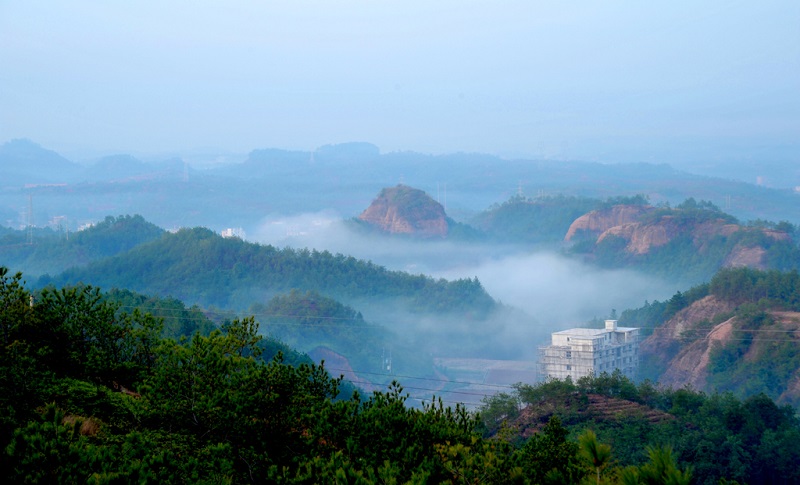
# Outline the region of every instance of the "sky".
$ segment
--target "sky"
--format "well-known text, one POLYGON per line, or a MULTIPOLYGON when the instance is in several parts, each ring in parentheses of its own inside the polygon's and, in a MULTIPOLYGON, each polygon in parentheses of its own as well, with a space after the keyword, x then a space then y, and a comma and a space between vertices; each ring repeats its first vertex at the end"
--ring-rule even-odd
POLYGON ((738 157, 770 147, 796 147, 800 128, 800 2, 794 1, 520 1, 422 0, 168 1, 85 1, 0 0, 0 142, 24 137, 63 153, 153 153, 204 150, 242 153, 265 147, 310 150, 325 144, 358 141, 374 142, 384 152, 411 150, 427 153, 480 152, 509 157, 661 162, 693 152, 738 157))

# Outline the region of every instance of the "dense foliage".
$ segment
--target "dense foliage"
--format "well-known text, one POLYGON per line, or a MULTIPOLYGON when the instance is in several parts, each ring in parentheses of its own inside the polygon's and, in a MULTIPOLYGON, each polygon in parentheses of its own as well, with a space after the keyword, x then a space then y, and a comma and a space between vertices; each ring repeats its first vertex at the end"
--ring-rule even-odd
POLYGON ((254 299, 298 288, 317 291, 343 301, 362 299, 393 299, 403 302, 413 312, 453 312, 479 319, 489 315, 496 305, 477 280, 459 280, 451 282, 387 269, 381 266, 339 254, 334 255, 327 251, 283 249, 245 242, 235 238, 226 239, 205 228, 181 229, 176 234, 165 234, 158 240, 138 246, 127 253, 92 264, 85 268, 69 270, 51 281, 55 284, 73 284, 86 280, 105 287, 127 288, 149 294, 167 295, 202 305, 246 309, 254 299))
POLYGON ((129 313, 135 310, 152 315, 162 321, 162 337, 178 339, 182 336, 191 336, 197 333, 208 335, 216 326, 197 305, 187 308, 183 302, 174 298, 168 297, 163 298, 143 295, 129 290, 113 289, 105 294, 106 299, 119 305, 120 309, 129 313))
POLYGON ((108 216, 102 221, 83 230, 70 233, 65 228, 53 229, 6 230, 5 234, 0 234, 0 251, 5 265, 26 273, 38 275, 59 272, 76 265, 82 265, 127 251, 138 245, 159 238, 164 231, 137 214, 116 217, 108 216))
POLYGON ((390 380, 391 369, 387 369, 386 359, 390 354, 393 367, 402 369, 405 374, 426 375, 432 372, 434 365, 430 356, 405 342, 394 333, 381 326, 366 321, 360 312, 318 293, 293 290, 286 294, 274 296, 267 304, 253 304, 249 311, 259 319, 265 333, 300 351, 310 353, 315 350, 328 349, 346 357, 350 365, 358 371, 370 373, 370 381, 390 380))
POLYGON ((573 221, 587 212, 597 209, 604 205, 603 201, 590 198, 560 195, 532 198, 516 195, 501 204, 495 204, 472 219, 470 223, 486 233, 492 240, 510 243, 540 244, 561 242, 573 221))
MULTIPOLYGON (((753 484, 778 483, 797 483, 800 478, 800 451, 795 444, 800 437, 800 422, 791 406, 780 407, 762 393, 740 401, 730 393, 706 394, 689 389, 658 389, 647 380, 637 385, 617 372, 573 381, 553 380, 536 385, 518 384, 513 392, 485 399, 481 412, 481 428, 486 436, 518 436, 516 430, 531 428, 546 430, 556 418, 566 429, 561 432, 567 437, 584 439, 587 430, 593 431, 600 442, 609 445, 613 458, 601 472, 604 477, 621 479, 625 483, 665 483, 642 480, 642 471, 646 475, 659 463, 673 460, 678 469, 691 470, 692 483, 715 484, 724 479, 753 484), (638 467, 639 481, 629 482, 631 470, 627 467, 638 467), (663 456, 668 450, 670 458, 663 456)), ((525 446, 547 435, 539 431, 525 446)), ((558 463, 567 464, 569 459, 563 457, 558 463)))
POLYGON ((482 438, 477 432, 478 419, 461 407, 448 408, 438 401, 416 410, 408 407, 401 386, 393 383, 386 392, 375 392, 368 398, 336 399, 341 381, 330 377, 321 365, 286 365, 279 355, 269 362, 263 358, 257 322, 251 318, 232 321, 204 336, 197 332, 189 339, 161 339, 159 320, 135 310, 129 314, 91 287, 48 289, 38 294, 33 304, 19 274, 11 276, 4 267, 0 272, 0 367, 0 404, 4 411, 0 427, 2 479, 10 483, 127 483, 131 482, 252 483, 575 483, 601 476, 605 479, 637 478, 634 483, 666 483, 643 481, 651 469, 666 470, 669 476, 686 477, 669 455, 623 471, 611 465, 609 449, 588 432, 575 444, 556 418, 541 433, 520 447, 505 440, 482 438))

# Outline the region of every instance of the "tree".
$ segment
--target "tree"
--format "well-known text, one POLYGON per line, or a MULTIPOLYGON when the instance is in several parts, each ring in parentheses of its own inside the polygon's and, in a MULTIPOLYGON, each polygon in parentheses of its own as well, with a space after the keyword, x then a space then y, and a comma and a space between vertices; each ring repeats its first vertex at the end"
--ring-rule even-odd
POLYGON ((611 446, 599 443, 596 434, 591 430, 587 429, 579 438, 580 450, 581 454, 590 464, 596 470, 596 483, 600 485, 601 471, 610 463, 611 457, 611 446))
POLYGON ((623 470, 620 475, 621 482, 625 485, 688 485, 691 483, 692 473, 690 468, 683 470, 678 469, 675 459, 672 454, 672 448, 667 446, 661 447, 647 447, 649 461, 640 467, 628 467, 623 470))
POLYGON ((553 415, 545 426, 542 431, 532 436, 520 451, 518 459, 527 479, 533 483, 542 484, 557 484, 576 483, 586 474, 586 468, 580 463, 578 444, 567 439, 569 431, 563 427, 561 421, 557 415, 553 415))

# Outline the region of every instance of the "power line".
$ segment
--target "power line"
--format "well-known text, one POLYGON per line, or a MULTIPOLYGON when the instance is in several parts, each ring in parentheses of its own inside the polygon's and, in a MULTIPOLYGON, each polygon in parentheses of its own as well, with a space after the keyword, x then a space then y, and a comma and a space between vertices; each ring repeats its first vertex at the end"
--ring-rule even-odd
MULTIPOLYGON (((344 328, 348 329, 363 328, 378 330, 391 331, 391 329, 379 324, 364 323, 360 324, 346 324, 328 323, 324 324, 281 322, 257 322, 262 326, 273 326, 307 328, 344 328)), ((320 316, 314 316, 291 314, 280 314, 237 312, 229 315, 222 314, 230 317, 259 316, 270 318, 321 320, 356 322, 361 320, 350 317, 320 316)), ((672 329, 654 328, 650 334, 645 336, 646 339, 657 340, 680 340, 684 341, 701 340, 722 340, 726 341, 735 340, 751 340, 749 339, 715 338, 710 335, 700 336, 655 336, 656 332, 668 332, 672 329)), ((780 333, 789 334, 796 333, 800 334, 800 327, 796 330, 787 329, 783 330, 773 329, 739 329, 733 328, 726 331, 741 333, 780 333)), ((183 320, 190 321, 190 318, 182 315, 152 315, 165 320, 183 320)), ((180 313, 191 311, 178 309, 153 307, 146 310, 148 312, 155 310, 180 313)), ((711 332, 713 328, 691 329, 688 332, 711 332)), ((121 306, 120 309, 137 309, 140 307, 130 306, 121 306)), ((797 340, 789 338, 779 340, 788 341, 797 340)), ((767 340, 759 338, 759 342, 767 340)))
POLYGON ((476 385, 490 387, 494 387, 506 389, 516 389, 513 385, 493 384, 488 384, 480 382, 464 381, 453 380, 423 377, 412 376, 396 374, 387 374, 372 372, 359 371, 352 369, 340 369, 325 367, 328 370, 340 372, 351 372, 364 375, 373 375, 422 380, 434 382, 450 383, 457 384, 476 385))

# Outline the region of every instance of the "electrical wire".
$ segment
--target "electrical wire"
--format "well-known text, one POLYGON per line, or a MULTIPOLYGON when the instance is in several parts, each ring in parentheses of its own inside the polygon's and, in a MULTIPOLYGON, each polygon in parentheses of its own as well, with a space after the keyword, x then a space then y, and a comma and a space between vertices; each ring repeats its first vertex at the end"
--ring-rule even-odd
MULTIPOLYGON (((362 320, 356 318, 328 316, 314 316, 291 314, 274 314, 263 312, 218 312, 217 316, 236 317, 262 316, 268 318, 321 320, 357 322, 362 320)), ((389 331, 391 330, 379 324, 373 324, 367 323, 354 325, 350 324, 339 324, 335 323, 325 324, 295 323, 287 322, 269 322, 260 324, 267 326, 336 328, 366 328, 389 331)), ((731 328, 730 332, 755 333, 800 333, 800 327, 796 330, 780 329, 743 329, 731 328)), ((645 330, 651 332, 646 338, 676 340, 681 340, 681 336, 656 337, 655 333, 668 332, 672 329, 660 327, 645 330)), ((150 312, 154 310, 181 313, 190 312, 190 309, 178 309, 162 307, 150 307, 145 311, 150 312)), ((190 320, 185 315, 154 315, 158 318, 183 321, 190 320)), ((120 306, 119 309, 141 309, 141 307, 133 306, 120 306)), ((712 339, 707 336, 694 338, 692 340, 712 339)), ((703 330, 712 331, 716 326, 703 330)), ((793 342, 796 339, 784 339, 793 342)), ((202 312, 206 317, 206 312, 202 312)))
MULTIPOLYGON (((323 367, 330 373, 339 372, 343 375, 351 373, 357 378, 349 380, 352 384, 375 388, 388 387, 388 384, 381 384, 357 377, 362 376, 385 376, 397 380, 403 390, 419 391, 423 393, 431 393, 431 400, 418 396, 406 395, 407 399, 417 401, 423 404, 427 402, 438 402, 462 405, 467 407, 478 406, 487 397, 506 391, 512 392, 518 389, 517 385, 495 384, 471 381, 446 379, 399 374, 389 374, 351 369, 343 369, 332 367, 323 367), (406 379, 443 385, 429 388, 422 385, 403 385, 401 379, 406 379), (486 392, 476 389, 445 389, 448 384, 462 386, 476 386, 486 388, 486 392), (455 399, 452 396, 472 396, 481 400, 455 399), (445 400, 442 395, 451 396, 445 400)), ((329 322, 317 324, 284 322, 267 323, 266 326, 275 326, 305 328, 334 328, 355 329, 360 328, 391 331, 385 327, 375 324, 354 324, 342 322, 355 322, 364 320, 348 317, 324 316, 313 316, 293 314, 272 314, 264 312, 210 312, 201 310, 203 317, 210 313, 230 318, 257 316, 270 318, 323 320, 329 322)), ((729 342, 734 341, 769 342, 798 342, 796 338, 764 338, 760 335, 800 334, 800 330, 778 329, 744 329, 730 328, 731 332, 755 334, 760 336, 747 338, 727 338, 721 339, 713 338, 710 333, 716 326, 705 329, 708 334, 697 336, 659 336, 658 333, 668 333, 671 329, 660 327, 651 329, 646 338, 650 340, 691 342, 704 340, 729 342)), ((145 314, 157 311, 164 313, 175 313, 175 315, 154 315, 155 317, 170 321, 183 321, 188 322, 194 320, 185 314, 193 309, 154 306, 144 309, 145 314)), ((137 306, 122 305, 117 308, 125 310, 143 309, 137 306)))

